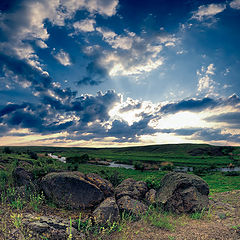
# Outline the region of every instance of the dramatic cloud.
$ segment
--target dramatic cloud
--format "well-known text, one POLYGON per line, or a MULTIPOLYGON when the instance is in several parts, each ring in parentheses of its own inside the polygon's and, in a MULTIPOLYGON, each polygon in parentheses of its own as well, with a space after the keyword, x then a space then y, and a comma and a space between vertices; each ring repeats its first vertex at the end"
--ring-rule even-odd
POLYGON ((58 62, 64 66, 68 66, 71 65, 71 60, 69 54, 62 49, 59 52, 55 53, 53 51, 53 55, 58 62))
POLYGON ((138 74, 142 74, 156 69, 163 64, 164 58, 161 54, 163 47, 170 47, 174 46, 178 39, 173 35, 162 33, 158 35, 149 35, 143 34, 139 36, 132 32, 126 31, 124 35, 118 35, 114 32, 109 30, 105 30, 101 28, 96 28, 103 35, 103 40, 107 42, 113 49, 113 51, 103 51, 104 56, 100 59, 103 64, 109 69, 109 76, 122 76, 138 74))
POLYGON ((240 0, 235 0, 230 3, 230 7, 234 9, 240 10, 240 0))
POLYGON ((78 81, 78 85, 98 85, 102 83, 102 82, 108 78, 108 73, 106 69, 96 60, 89 63, 86 68, 86 76, 82 79, 78 81))
POLYGON ((199 21, 202 21, 213 18, 216 15, 222 12, 226 9, 226 4, 211 4, 207 5, 203 5, 198 8, 198 10, 193 13, 192 19, 195 19, 199 21))
POLYGON ((218 115, 207 118, 205 119, 208 121, 220 122, 229 124, 233 127, 235 127, 240 128, 240 112, 227 112, 229 113, 225 113, 218 115))
POLYGON ((216 106, 217 106, 217 102, 213 99, 209 98, 202 98, 204 99, 197 100, 195 99, 183 100, 177 103, 171 103, 166 105, 162 107, 160 111, 164 113, 175 113, 181 111, 200 111, 204 110, 208 108, 212 108, 216 106))

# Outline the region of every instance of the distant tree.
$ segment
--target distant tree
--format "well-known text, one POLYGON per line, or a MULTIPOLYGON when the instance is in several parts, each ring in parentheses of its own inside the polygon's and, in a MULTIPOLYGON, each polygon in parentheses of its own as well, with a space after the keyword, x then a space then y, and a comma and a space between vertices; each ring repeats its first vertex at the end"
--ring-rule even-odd
POLYGON ((3 152, 3 153, 10 154, 13 152, 9 147, 4 147, 3 152))

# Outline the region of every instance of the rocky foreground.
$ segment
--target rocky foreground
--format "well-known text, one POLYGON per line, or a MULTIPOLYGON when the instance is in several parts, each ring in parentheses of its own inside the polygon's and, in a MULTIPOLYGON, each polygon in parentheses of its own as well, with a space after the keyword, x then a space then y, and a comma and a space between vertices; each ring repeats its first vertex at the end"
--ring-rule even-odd
MULTIPOLYGON (((209 188, 206 182, 197 176, 184 173, 178 173, 172 172, 166 175, 161 181, 161 187, 157 189, 149 189, 145 182, 132 179, 126 179, 115 188, 110 182, 93 173, 85 174, 78 172, 52 172, 39 179, 34 179, 30 173, 21 168, 16 168, 14 175, 19 196, 24 196, 26 186, 34 191, 43 192, 45 198, 57 207, 51 209, 47 207, 38 212, 21 211, 20 222, 18 226, 14 222, 14 227, 3 229, 4 218, 8 224, 7 218, 13 218, 2 204, 2 218, 0 236, 4 239, 124 239, 240 239, 240 209, 240 192, 236 191, 232 194, 220 194, 209 200, 209 188), (160 207, 162 212, 168 213, 166 226, 159 224, 167 217, 162 213, 162 220, 158 215, 156 224, 152 218, 156 212, 150 212, 151 206, 160 207), (102 229, 97 236, 86 231, 86 229, 102 229), (113 231, 116 225, 125 226, 119 231, 113 231), (124 220, 123 215, 131 216, 131 221, 124 220), (104 229, 113 228, 108 234, 104 234, 104 229), (84 219, 80 221, 79 216, 80 211, 84 219), (233 201, 224 203, 224 199, 228 201, 233 201), (229 199, 230 195, 234 198, 229 199), (121 222, 125 221, 125 225, 121 222)), ((18 217, 13 219, 17 221, 18 217)))

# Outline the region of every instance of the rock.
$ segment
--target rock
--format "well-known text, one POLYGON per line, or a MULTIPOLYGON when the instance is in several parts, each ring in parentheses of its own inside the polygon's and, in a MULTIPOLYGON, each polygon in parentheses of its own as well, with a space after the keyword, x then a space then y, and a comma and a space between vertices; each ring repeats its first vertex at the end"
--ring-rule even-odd
POLYGON ((145 213, 148 209, 148 207, 144 204, 138 200, 132 198, 126 195, 127 196, 124 196, 117 201, 117 206, 118 204, 119 209, 121 212, 125 212, 131 214, 135 216, 138 216, 145 213))
POLYGON ((13 172, 12 174, 16 184, 19 186, 25 186, 29 185, 33 182, 34 178, 33 174, 27 171, 23 168, 19 167, 17 167, 13 172))
POLYGON ((110 223, 116 222, 120 220, 119 210, 114 197, 110 197, 106 199, 94 210, 94 211, 92 215, 96 224, 103 225, 110 223))
POLYGON ((104 200, 104 194, 99 187, 85 179, 85 175, 79 172, 60 172, 58 173, 50 173, 43 177, 41 184, 43 190, 46 196, 51 199, 59 206, 64 207, 75 208, 89 208, 93 207, 97 205, 104 200))
POLYGON ((192 213, 197 211, 201 211, 204 208, 208 208, 209 198, 208 200, 209 189, 208 185, 204 180, 197 176, 192 174, 171 172, 163 177, 160 188, 156 194, 156 202, 161 205, 162 205, 165 210, 174 212, 178 214, 183 213, 192 213))
POLYGON ((94 184, 103 192, 105 197, 109 197, 113 195, 114 193, 114 189, 112 184, 107 180, 102 178, 98 175, 94 173, 90 173, 85 176, 85 178, 86 180, 94 184))
POLYGON ((146 194, 145 198, 146 200, 149 204, 153 204, 156 203, 156 190, 152 189, 150 189, 146 194))
POLYGON ((147 184, 145 182, 141 181, 137 181, 131 178, 127 178, 129 179, 126 179, 120 184, 116 187, 115 192, 116 198, 119 199, 123 197, 124 196, 130 196, 130 197, 135 199, 140 200, 144 198, 146 193, 148 190, 147 184))
MULTIPOLYGON (((69 220, 65 220, 55 216, 36 216, 29 214, 24 217, 22 221, 23 225, 27 228, 31 230, 34 236, 38 238, 39 237, 48 236, 48 239, 55 240, 66 240, 70 234, 70 222, 69 220)), ((72 239, 85 239, 85 238, 82 234, 78 233, 76 229, 72 226, 71 227, 72 239)))

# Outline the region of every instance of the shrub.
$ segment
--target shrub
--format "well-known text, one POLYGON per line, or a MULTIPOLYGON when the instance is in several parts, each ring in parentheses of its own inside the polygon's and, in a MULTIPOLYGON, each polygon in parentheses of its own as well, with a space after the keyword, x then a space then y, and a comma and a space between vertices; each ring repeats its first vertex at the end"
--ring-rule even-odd
POLYGON ((121 183, 124 179, 122 175, 117 172, 116 170, 112 171, 101 170, 100 173, 101 176, 111 182, 114 187, 115 187, 121 183))
POLYGON ((136 162, 133 163, 134 167, 136 170, 140 170, 143 171, 144 169, 144 164, 141 162, 136 161, 136 162))
POLYGON ((37 160, 38 158, 37 154, 35 152, 29 151, 31 152, 28 152, 29 157, 32 159, 33 159, 37 160))
POLYGON ((173 171, 174 166, 170 164, 169 164, 165 166, 162 166, 161 169, 163 171, 173 171))
POLYGON ((148 177, 145 181, 149 189, 153 189, 152 188, 157 190, 158 189, 160 188, 160 182, 161 182, 159 178, 153 177, 148 177))
POLYGON ((66 159, 66 163, 76 164, 85 163, 89 161, 89 157, 88 154, 86 154, 79 156, 75 156, 67 157, 66 159))

